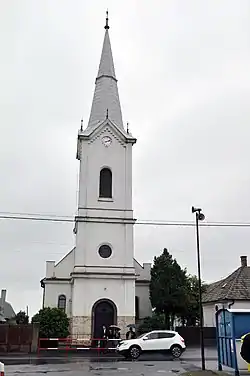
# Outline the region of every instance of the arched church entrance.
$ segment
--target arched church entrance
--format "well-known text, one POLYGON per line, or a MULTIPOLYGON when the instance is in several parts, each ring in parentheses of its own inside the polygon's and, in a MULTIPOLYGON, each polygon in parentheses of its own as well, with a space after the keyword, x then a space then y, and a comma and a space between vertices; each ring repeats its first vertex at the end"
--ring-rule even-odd
POLYGON ((100 337, 102 333, 102 329, 103 325, 107 328, 111 325, 116 325, 117 321, 117 309, 115 305, 111 300, 103 299, 98 301, 94 304, 92 311, 92 332, 93 338, 100 338, 100 337))

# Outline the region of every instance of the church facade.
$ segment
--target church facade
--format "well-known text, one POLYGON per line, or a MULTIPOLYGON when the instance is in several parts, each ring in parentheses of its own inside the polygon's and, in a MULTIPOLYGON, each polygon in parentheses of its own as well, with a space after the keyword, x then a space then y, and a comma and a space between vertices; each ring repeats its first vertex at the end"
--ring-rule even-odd
POLYGON ((84 337, 96 337, 101 326, 118 325, 124 334, 127 325, 152 314, 149 296, 149 289, 151 265, 147 263, 140 265, 134 258, 134 228, 135 220, 133 215, 132 198, 132 149, 136 140, 129 131, 124 128, 109 35, 108 17, 107 17, 103 45, 89 121, 85 130, 82 125, 78 133, 77 152, 77 158, 80 162, 78 211, 75 221, 75 247, 57 264, 53 261, 46 261, 46 275, 41 282, 43 289, 43 307, 58 307, 65 310, 71 322, 71 334, 84 337))

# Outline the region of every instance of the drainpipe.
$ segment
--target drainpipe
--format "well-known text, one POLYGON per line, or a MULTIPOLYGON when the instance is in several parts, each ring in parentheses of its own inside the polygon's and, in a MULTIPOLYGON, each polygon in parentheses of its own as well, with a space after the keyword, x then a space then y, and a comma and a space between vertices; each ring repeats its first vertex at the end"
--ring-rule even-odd
POLYGON ((45 285, 44 280, 43 278, 40 282, 41 286, 43 289, 43 293, 42 304, 42 308, 44 308, 45 296, 45 285))

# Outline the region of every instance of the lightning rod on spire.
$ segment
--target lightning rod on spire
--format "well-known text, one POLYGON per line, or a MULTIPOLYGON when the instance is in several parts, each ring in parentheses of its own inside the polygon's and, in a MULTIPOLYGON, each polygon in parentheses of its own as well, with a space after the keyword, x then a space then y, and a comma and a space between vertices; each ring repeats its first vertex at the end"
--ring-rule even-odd
POLYGON ((129 133, 129 123, 127 121, 127 131, 126 129, 128 135, 129 133))
POLYGON ((106 24, 104 28, 107 30, 108 28, 109 30, 109 26, 108 21, 109 21, 108 14, 108 9, 106 12, 106 24))

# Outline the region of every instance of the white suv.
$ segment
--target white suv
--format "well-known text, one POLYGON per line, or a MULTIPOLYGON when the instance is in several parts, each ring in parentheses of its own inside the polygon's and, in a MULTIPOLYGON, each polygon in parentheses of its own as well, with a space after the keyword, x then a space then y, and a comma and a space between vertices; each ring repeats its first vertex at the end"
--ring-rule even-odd
POLYGON ((128 340, 121 341, 117 347, 117 352, 127 358, 137 359, 142 352, 168 352, 175 358, 179 358, 186 348, 185 342, 183 338, 177 332, 168 330, 157 330, 159 331, 154 331, 144 334, 137 338, 128 340))

